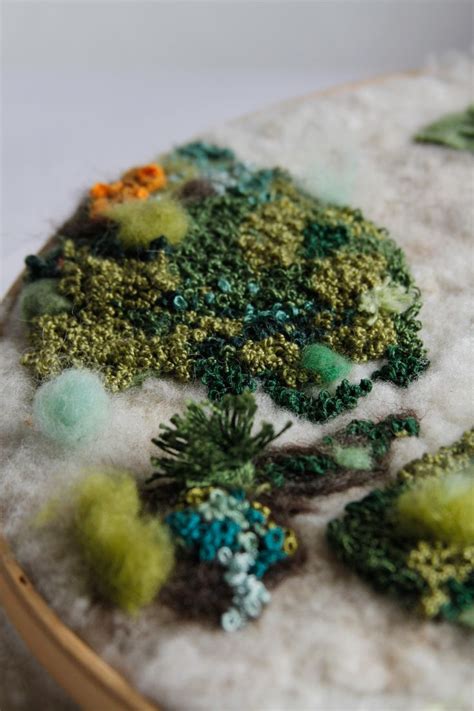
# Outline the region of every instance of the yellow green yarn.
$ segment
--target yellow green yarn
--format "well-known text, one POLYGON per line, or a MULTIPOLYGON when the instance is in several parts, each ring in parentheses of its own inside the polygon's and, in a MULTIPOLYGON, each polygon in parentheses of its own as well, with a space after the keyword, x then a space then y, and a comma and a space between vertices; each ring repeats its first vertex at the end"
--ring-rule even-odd
POLYGON ((170 244, 176 244, 182 240, 186 234, 189 224, 186 212, 178 201, 164 197, 160 199, 152 199, 145 201, 138 200, 130 201, 114 205, 105 212, 106 216, 118 223, 119 227, 117 237, 126 249, 145 247, 154 240, 162 236, 166 238, 170 244))
POLYGON ((101 597, 131 613, 137 612, 141 607, 150 603, 169 576, 174 565, 174 550, 168 530, 159 520, 140 513, 140 503, 135 480, 129 474, 121 472, 110 474, 98 472, 90 475, 81 482, 76 491, 73 531, 94 586, 101 597))
POLYGON ((360 254, 342 251, 323 259, 315 260, 311 280, 313 291, 320 300, 333 310, 340 311, 353 301, 354 295, 361 294, 377 285, 383 278, 386 272, 387 262, 382 254, 360 254))
POLYGON ((474 546, 449 545, 440 541, 429 541, 421 540, 409 553, 406 563, 408 568, 418 574, 425 583, 425 588, 419 602, 421 611, 428 617, 435 617, 439 614, 444 606, 449 606, 450 601, 449 590, 446 586, 451 581, 458 581, 462 584, 473 575, 474 565, 474 546))
POLYGON ((288 266, 297 260, 298 250, 302 243, 303 237, 302 233, 308 213, 297 203, 283 196, 281 199, 263 206, 248 215, 244 221, 240 229, 239 243, 250 266, 256 271, 274 264, 278 264, 284 267, 288 266))
POLYGON ((400 530, 404 535, 421 538, 440 540, 447 543, 463 545, 474 545, 474 464, 460 473, 452 473, 442 477, 431 476, 416 482, 399 497, 396 506, 396 513, 400 530))

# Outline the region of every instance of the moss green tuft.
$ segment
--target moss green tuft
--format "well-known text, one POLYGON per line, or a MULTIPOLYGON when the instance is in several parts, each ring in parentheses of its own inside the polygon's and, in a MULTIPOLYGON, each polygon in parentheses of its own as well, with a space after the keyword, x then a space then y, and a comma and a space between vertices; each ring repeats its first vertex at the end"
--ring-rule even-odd
POLYGON ((58 279, 41 279, 29 283, 25 285, 21 293, 20 300, 20 306, 22 318, 27 321, 44 314, 53 315, 72 310, 72 306, 71 302, 57 291, 58 279))
POLYGON ((188 229, 189 222, 187 214, 183 207, 175 200, 168 198, 162 198, 145 201, 135 200, 115 205, 106 211, 106 216, 119 224, 118 237, 123 246, 130 249, 148 246, 153 240, 163 236, 172 244, 178 244, 184 237, 188 229))
POLYGON ((323 383, 328 383, 345 378, 349 373, 353 365, 345 358, 326 346, 321 344, 312 344, 304 348, 302 355, 301 363, 303 368, 319 375, 323 383))
POLYGON ((433 476, 417 481, 399 497, 396 506, 396 513, 400 530, 406 537, 435 539, 451 544, 474 545, 474 464, 467 469, 440 477, 433 476))
POLYGON ((150 603, 169 576, 174 564, 174 551, 167 527, 157 519, 140 514, 140 504, 135 480, 128 473, 95 473, 88 476, 77 489, 76 509, 74 521, 74 532, 97 592, 105 599, 119 606, 127 612, 135 613, 143 606, 150 603))

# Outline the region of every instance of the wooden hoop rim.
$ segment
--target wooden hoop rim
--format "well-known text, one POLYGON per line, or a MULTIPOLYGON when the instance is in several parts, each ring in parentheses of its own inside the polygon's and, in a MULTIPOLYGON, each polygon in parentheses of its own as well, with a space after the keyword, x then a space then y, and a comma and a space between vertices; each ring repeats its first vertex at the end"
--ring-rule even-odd
MULTIPOLYGON (((0 604, 5 610, 10 621, 38 661, 80 707, 88 711, 158 711, 158 707, 148 700, 128 683, 122 675, 114 669, 97 654, 77 635, 63 623, 38 593, 14 558, 0 531, 0 604)), ((279 106, 345 92, 391 80, 418 76, 421 72, 414 70, 405 72, 389 73, 361 81, 347 83, 278 103, 279 106)), ((0 336, 4 333, 4 328, 21 288, 24 272, 22 272, 12 285, 2 300, 4 311, 0 326, 0 336)), ((55 239, 50 237, 38 253, 43 254, 53 246, 55 239)), ((238 117, 235 122, 263 113, 265 109, 238 117)))

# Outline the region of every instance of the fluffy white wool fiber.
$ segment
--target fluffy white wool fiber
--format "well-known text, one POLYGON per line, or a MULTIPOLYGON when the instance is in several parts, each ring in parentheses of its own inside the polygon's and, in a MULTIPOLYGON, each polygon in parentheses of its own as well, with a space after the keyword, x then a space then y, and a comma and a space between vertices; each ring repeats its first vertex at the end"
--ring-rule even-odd
MULTIPOLYGON (((282 583, 261 620, 235 635, 193 624, 181 624, 169 610, 153 605, 137 620, 98 605, 90 599, 80 560, 52 533, 31 537, 27 528, 36 510, 66 481, 74 481, 86 465, 104 465, 130 469, 142 478, 150 474, 151 437, 157 434, 159 422, 166 421, 191 396, 203 397, 203 390, 150 379, 139 389, 112 396, 112 414, 102 437, 73 457, 62 454, 31 429, 30 423, 33 388, 18 360, 23 345, 15 334, 2 345, 1 362, 4 406, 0 411, 0 431, 5 443, 0 488, 3 527, 16 555, 45 597, 65 621, 144 692, 168 709, 270 709, 371 710, 472 709, 472 645, 466 632, 449 625, 426 622, 404 612, 395 601, 378 594, 335 560, 325 541, 325 523, 341 513, 346 502, 362 496, 368 487, 314 499, 311 512, 295 518, 310 553, 303 573, 282 583)), ((411 407, 421 418, 421 437, 395 442, 392 472, 422 453, 452 442, 471 425, 473 384, 469 289, 473 281, 472 234, 473 156, 411 142, 416 129, 446 113, 464 109, 470 100, 471 64, 461 59, 449 66, 435 68, 427 75, 392 79, 330 95, 284 104, 225 126, 205 138, 232 146, 242 158, 264 165, 280 164, 304 179, 327 170, 334 182, 339 166, 351 165, 351 194, 343 196, 377 223, 386 226, 406 253, 423 295, 423 335, 433 363, 425 376, 406 390, 382 383, 352 412, 321 428, 299 420, 284 436, 285 441, 311 442, 355 417, 376 418, 411 407)), ((259 395, 259 415, 281 426, 289 417, 265 396, 259 395)), ((354 368, 353 380, 366 369, 354 368)), ((346 191, 347 182, 341 174, 341 184, 346 191)))

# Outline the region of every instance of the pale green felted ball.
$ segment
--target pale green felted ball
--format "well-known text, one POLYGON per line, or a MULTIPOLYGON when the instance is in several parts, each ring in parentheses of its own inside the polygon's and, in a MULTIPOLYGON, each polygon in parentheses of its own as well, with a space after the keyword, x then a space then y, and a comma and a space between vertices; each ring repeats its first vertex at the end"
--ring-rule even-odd
POLYGON ((57 279, 41 279, 25 285, 21 293, 20 300, 20 304, 21 314, 23 319, 29 321, 35 317, 45 314, 53 315, 67 311, 70 311, 72 306, 69 300, 57 291, 57 279))
POLYGON ((140 514, 140 503, 136 483, 132 476, 124 472, 106 473, 99 472, 89 475, 76 489, 76 505, 73 531, 89 570, 94 587, 103 598, 132 613, 152 601, 158 591, 167 580, 174 565, 174 547, 167 527, 156 518, 140 514))
POLYGON ((301 361, 302 367, 319 375, 322 383, 328 383, 345 378, 349 373, 352 367, 351 362, 325 345, 321 344, 313 344, 307 346, 303 349, 301 361))
POLYGON ((347 447, 339 446, 335 446, 333 453, 333 457, 337 464, 346 469, 359 470, 370 470, 373 466, 372 453, 370 447, 361 447, 351 446, 347 447))
POLYGON ((75 445, 90 440, 102 430, 108 417, 110 403, 108 395, 99 376, 91 371, 80 369, 70 369, 64 371, 58 376, 40 386, 35 395, 33 406, 34 419, 38 427, 45 436, 65 446, 75 445))
POLYGON ((125 248, 143 248, 159 237, 164 236, 170 244, 178 244, 184 237, 188 229, 189 222, 187 213, 180 203, 170 198, 165 198, 158 199, 150 199, 146 201, 136 200, 126 202, 112 206, 106 211, 105 215, 119 224, 118 238, 125 248))

